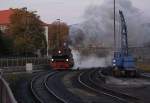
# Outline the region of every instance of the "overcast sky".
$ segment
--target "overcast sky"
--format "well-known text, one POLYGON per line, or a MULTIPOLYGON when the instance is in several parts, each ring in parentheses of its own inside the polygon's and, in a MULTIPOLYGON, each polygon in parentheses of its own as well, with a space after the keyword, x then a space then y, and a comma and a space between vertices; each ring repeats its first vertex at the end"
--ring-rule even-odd
MULTIPOLYGON (((17 8, 26 7, 30 10, 36 10, 41 17, 42 20, 48 23, 50 23, 58 18, 59 18, 64 21, 70 24, 75 24, 81 21, 82 21, 82 16, 85 10, 89 5, 93 5, 97 4, 99 5, 105 0, 0 0, 0 10, 11 8, 17 8)), ((134 6, 140 9, 141 9, 142 12, 150 16, 150 0, 130 0, 132 1, 134 6)))

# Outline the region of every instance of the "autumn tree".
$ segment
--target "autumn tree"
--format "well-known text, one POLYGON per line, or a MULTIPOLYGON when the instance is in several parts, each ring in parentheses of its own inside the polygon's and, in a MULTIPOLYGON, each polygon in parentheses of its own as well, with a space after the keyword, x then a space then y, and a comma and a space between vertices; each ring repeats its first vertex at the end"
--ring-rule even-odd
POLYGON ((65 41, 66 43, 69 35, 69 28, 67 24, 63 22, 60 22, 59 20, 57 21, 56 21, 49 25, 49 45, 50 49, 58 48, 59 47, 63 45, 64 43, 65 41))
POLYGON ((12 36, 13 36, 14 42, 14 51, 20 54, 33 53, 37 52, 37 50, 41 50, 46 48, 46 39, 44 33, 44 31, 43 22, 41 22, 38 15, 34 13, 37 13, 35 12, 27 11, 27 8, 23 8, 21 9, 13 9, 14 13, 11 15, 10 19, 11 23, 9 27, 9 31, 12 36))

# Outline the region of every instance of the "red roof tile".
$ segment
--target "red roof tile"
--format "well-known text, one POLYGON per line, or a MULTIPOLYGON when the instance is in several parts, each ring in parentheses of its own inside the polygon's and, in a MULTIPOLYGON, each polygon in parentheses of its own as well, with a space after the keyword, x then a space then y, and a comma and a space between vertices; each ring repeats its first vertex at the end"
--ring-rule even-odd
MULTIPOLYGON (((10 16, 14 13, 13 9, 10 9, 6 10, 0 10, 0 25, 6 25, 10 24, 10 16)), ((41 20, 41 24, 44 26, 48 26, 48 24, 42 21, 41 20)))
POLYGON ((10 23, 10 17, 13 13, 13 10, 11 9, 7 10, 4 10, 0 11, 0 24, 3 25, 5 24, 6 25, 10 23))

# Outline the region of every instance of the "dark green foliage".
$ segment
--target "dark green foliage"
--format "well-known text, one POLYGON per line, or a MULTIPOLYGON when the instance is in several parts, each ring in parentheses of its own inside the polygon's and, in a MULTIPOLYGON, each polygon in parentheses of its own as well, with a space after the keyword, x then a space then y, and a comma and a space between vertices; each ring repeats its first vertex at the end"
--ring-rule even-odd
POLYGON ((12 47, 13 45, 12 46, 13 42, 12 39, 10 37, 6 36, 5 37, 5 33, 4 35, 0 30, 0 56, 2 57, 10 55, 12 51, 12 47))

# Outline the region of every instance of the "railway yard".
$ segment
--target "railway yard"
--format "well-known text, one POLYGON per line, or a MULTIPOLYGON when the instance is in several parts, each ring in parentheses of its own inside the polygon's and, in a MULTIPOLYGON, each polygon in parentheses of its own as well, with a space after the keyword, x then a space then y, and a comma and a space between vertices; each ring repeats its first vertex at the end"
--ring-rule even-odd
POLYGON ((93 68, 89 69, 75 70, 62 71, 58 71, 52 70, 36 72, 30 74, 26 73, 22 74, 14 74, 18 77, 20 77, 20 81, 18 78, 15 84, 10 84, 14 93, 15 97, 18 102, 19 103, 148 103, 150 102, 149 98, 150 84, 150 74, 148 73, 143 73, 140 77, 134 78, 119 78, 113 77, 109 75, 104 75, 102 71, 107 71, 107 69, 97 68, 93 68))
MULTIPOLYGON (((24 1, 22 3, 16 0, 11 3, 22 5, 22 8, 18 8, 14 5, 10 6, 8 10, 4 10, 0 11, 0 87, 0 103, 150 103, 150 24, 150 16, 146 15, 148 10, 144 11, 136 6, 138 1, 140 4, 140 0, 135 1, 129 0, 85 0, 82 4, 81 1, 58 1, 56 2, 49 0, 49 2, 45 1, 40 1, 33 0, 29 2, 30 6, 25 7, 24 6, 29 3, 24 1), (40 11, 40 14, 47 14, 47 19, 38 15, 36 9, 40 11), (56 20, 50 23, 42 20, 48 20, 48 19, 57 18, 56 20), (79 16, 75 13, 81 13, 81 10, 83 14, 79 16), (95 2, 101 1, 100 5, 95 2), (37 8, 26 8, 32 6, 37 8), (86 2, 89 2, 89 6, 87 6, 86 2), (83 10, 83 4, 86 6, 83 10), (48 3, 46 10, 44 9, 48 3), (74 8, 78 8, 76 12, 74 8), (69 18, 73 18, 70 22, 69 18), (81 4, 82 7, 77 7, 81 4), (37 7, 42 7, 43 4, 43 9, 37 7), (82 8, 82 10, 78 9, 82 8)), ((141 4, 145 6, 148 1, 143 4, 145 0, 143 0, 141 4)))

